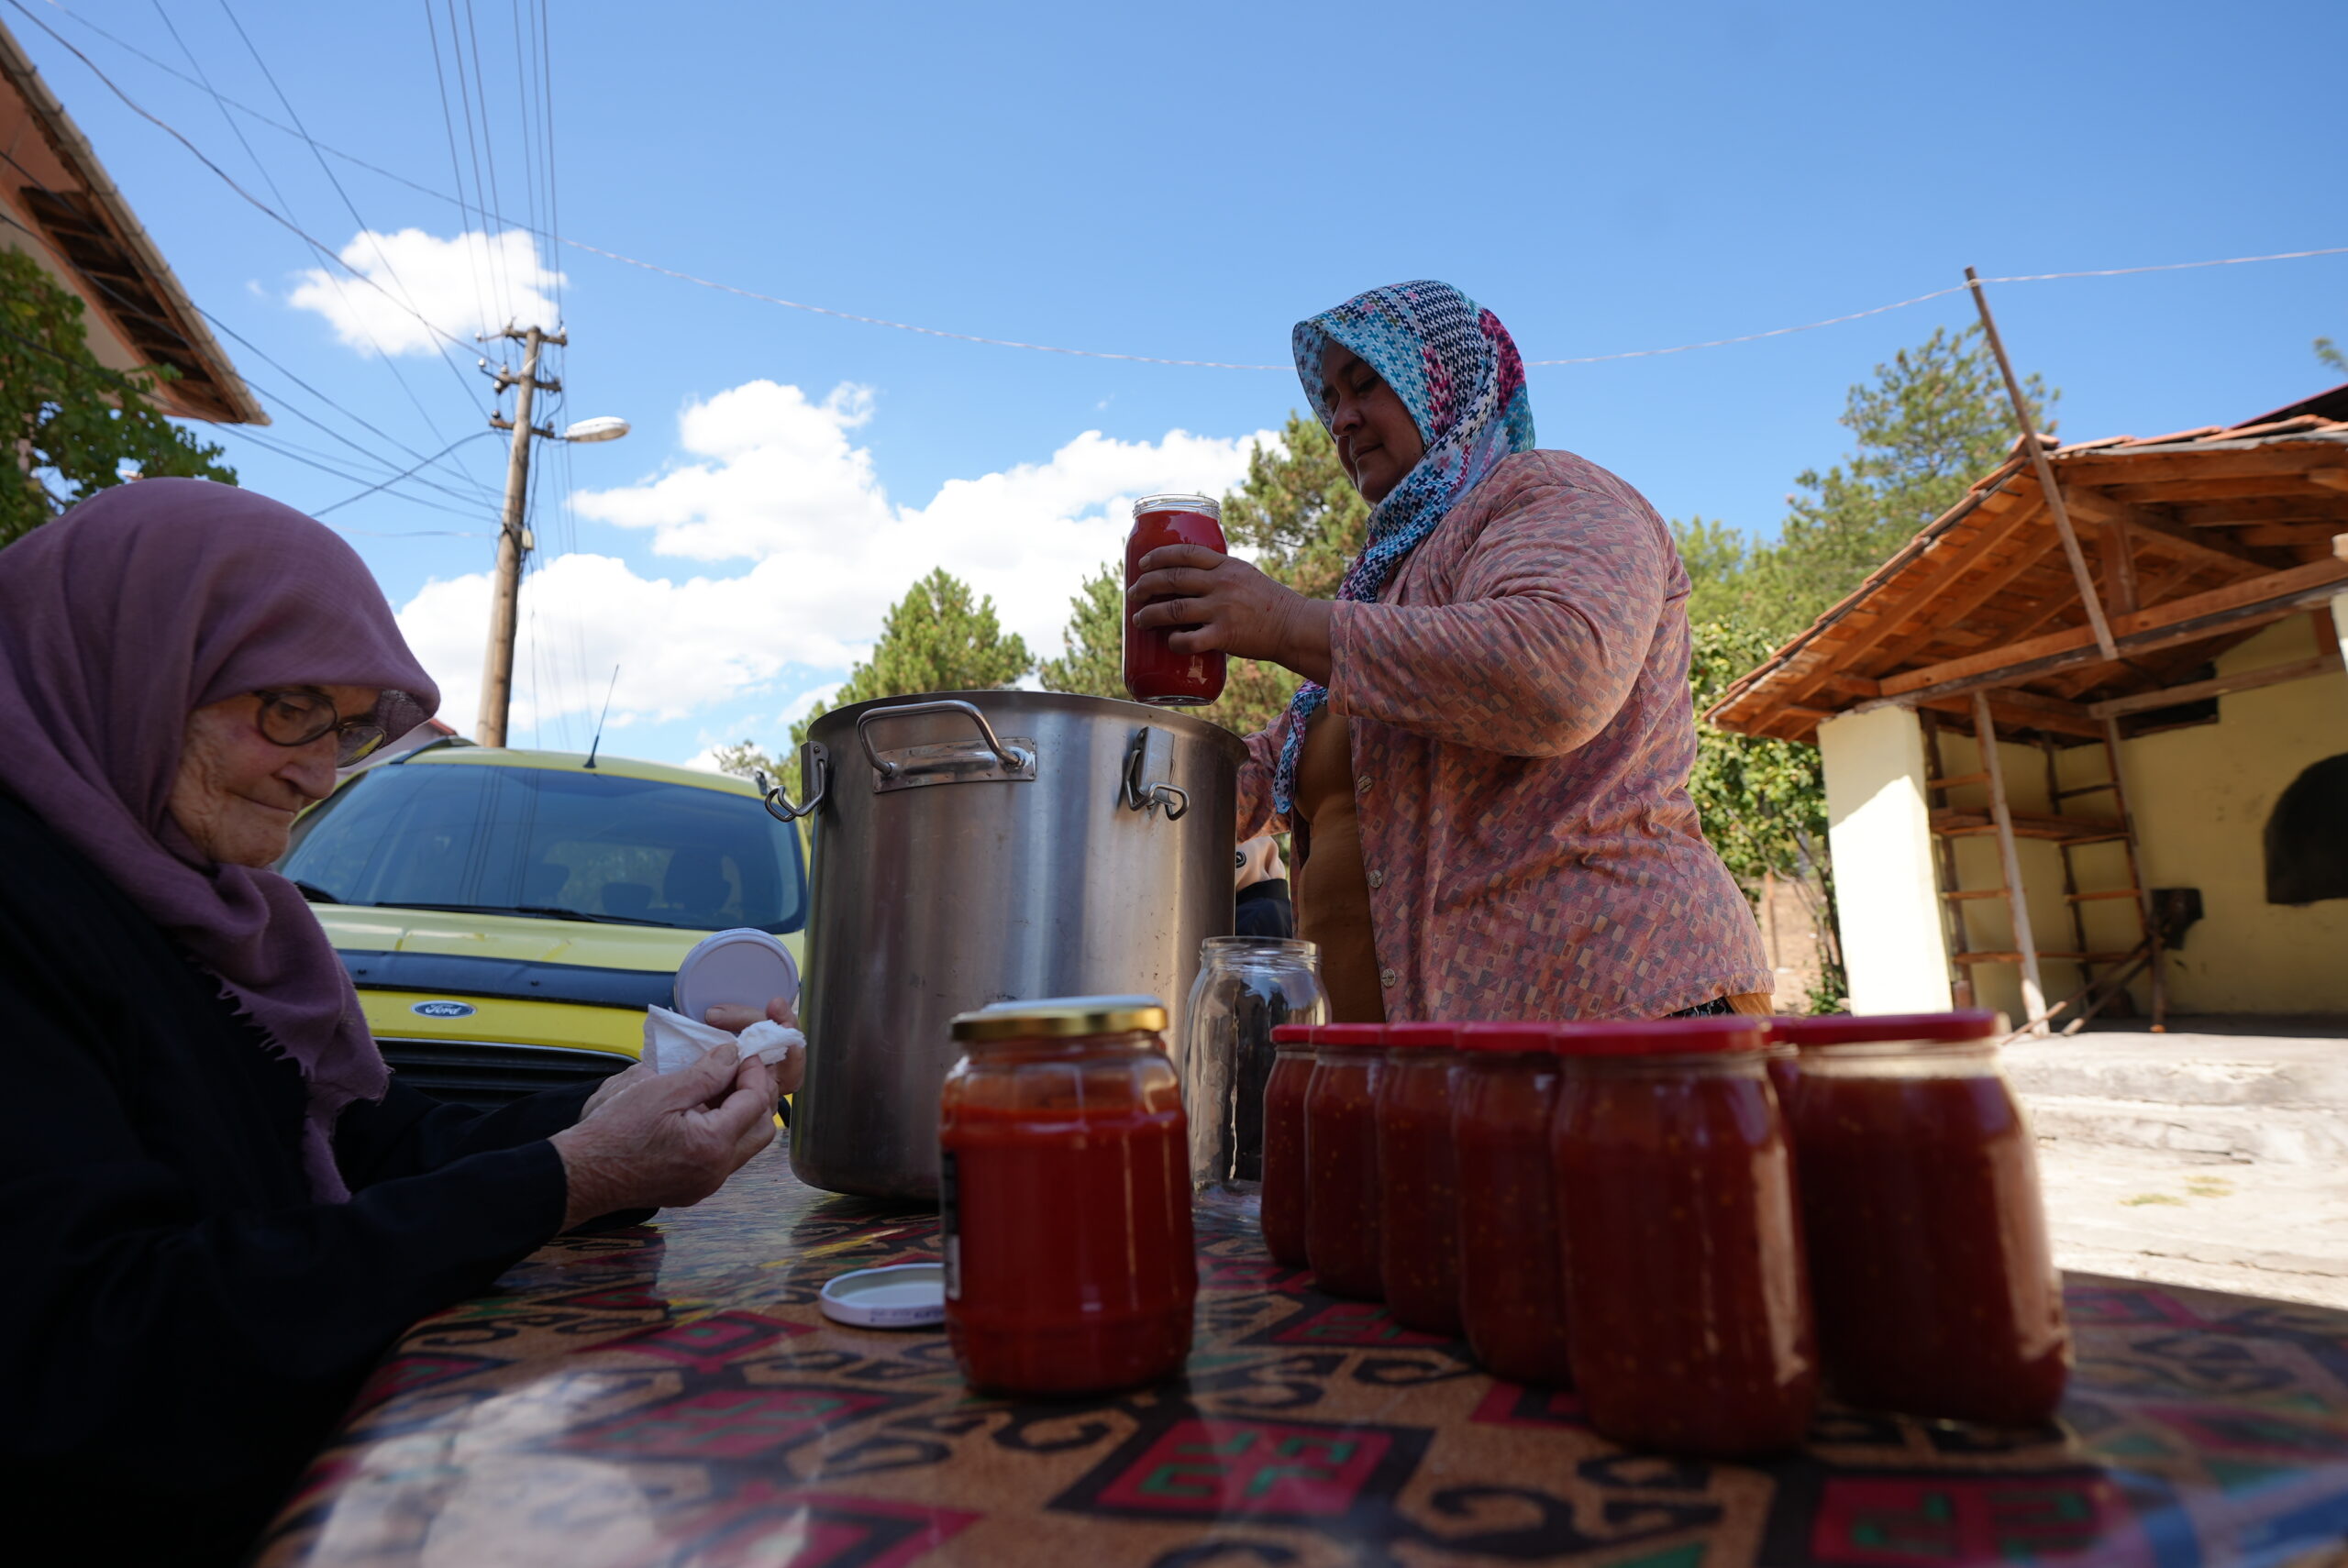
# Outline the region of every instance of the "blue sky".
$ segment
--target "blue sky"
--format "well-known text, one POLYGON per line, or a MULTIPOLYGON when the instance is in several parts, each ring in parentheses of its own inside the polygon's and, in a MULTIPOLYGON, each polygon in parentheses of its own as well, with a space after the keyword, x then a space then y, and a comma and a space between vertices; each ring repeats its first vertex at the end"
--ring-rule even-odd
MULTIPOLYGON (((521 233, 488 254, 458 205, 333 160, 357 221, 303 143, 241 116, 84 24, 280 120, 287 117, 237 24, 317 139, 442 193, 495 182, 500 231, 541 229, 762 293, 982 336, 1168 358, 1280 363, 1292 321, 1369 284, 1436 275, 1497 310, 1531 360, 1610 354, 1757 332, 1866 309, 1987 275, 2114 268, 2348 245, 2348 206, 2321 151, 2337 112, 2348 8, 2310 7, 2281 37, 2174 5, 858 6, 549 5, 553 202, 542 116, 526 113, 514 6, 441 8, 205 0, 14 0, 2 9, 198 302, 255 348, 228 345, 277 420, 256 439, 222 436, 247 485, 317 510, 361 488, 286 456, 296 446, 371 483, 482 425, 486 381, 442 363, 413 315, 329 264, 118 100, 29 13, 251 191, 461 338, 482 313, 560 293, 569 416, 622 414, 636 434, 543 463, 515 738, 581 746, 616 661, 612 748, 681 761, 729 736, 779 742, 786 717, 838 678, 906 583, 944 563, 991 591, 1040 652, 1055 652, 1065 596, 1122 538, 1120 498, 1165 484, 1220 487, 1300 398, 1285 372, 1170 367, 989 348, 806 314, 702 288, 521 233), (488 127, 469 140, 452 83, 453 156, 426 15, 437 17, 441 71, 478 68, 488 127)), ((1772 529, 1794 474, 1840 456, 1844 389, 1895 349, 1971 316, 1959 296, 1765 342, 1531 372, 1540 436, 1617 469, 1666 512, 1772 529)), ((2309 338, 2348 336, 2348 255, 1998 289, 1999 318, 2019 359, 2060 387, 2066 434, 2149 433, 2246 416, 2327 384, 2309 338)), ((470 730, 502 447, 489 438, 461 447, 450 495, 405 483, 338 510, 470 730)))

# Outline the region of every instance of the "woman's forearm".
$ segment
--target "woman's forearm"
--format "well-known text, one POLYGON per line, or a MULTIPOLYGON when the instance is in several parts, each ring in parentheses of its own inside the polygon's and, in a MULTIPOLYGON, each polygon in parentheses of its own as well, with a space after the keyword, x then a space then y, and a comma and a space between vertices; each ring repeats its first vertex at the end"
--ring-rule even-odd
POLYGON ((1273 660, 1316 684, 1328 685, 1333 669, 1332 626, 1335 607, 1332 602, 1296 596, 1283 624, 1273 660))

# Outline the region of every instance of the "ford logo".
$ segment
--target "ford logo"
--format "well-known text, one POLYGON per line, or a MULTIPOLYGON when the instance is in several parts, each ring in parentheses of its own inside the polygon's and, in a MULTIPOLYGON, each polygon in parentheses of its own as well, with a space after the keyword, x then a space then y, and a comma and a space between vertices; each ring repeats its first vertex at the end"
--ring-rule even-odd
POLYGON ((447 1019, 461 1018, 472 1015, 477 1010, 472 1005, 459 1001, 443 999, 423 1001, 413 1004, 411 1010, 414 1013, 426 1017, 447 1019))

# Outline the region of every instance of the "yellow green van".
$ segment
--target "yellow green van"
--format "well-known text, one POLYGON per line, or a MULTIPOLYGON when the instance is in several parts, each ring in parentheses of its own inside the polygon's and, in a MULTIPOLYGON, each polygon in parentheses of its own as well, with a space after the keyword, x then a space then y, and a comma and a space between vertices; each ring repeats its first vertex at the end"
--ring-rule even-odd
POLYGON ((807 883, 798 834, 767 812, 750 783, 732 777, 605 756, 486 747, 444 740, 358 772, 299 823, 280 868, 308 898, 355 981, 371 1029, 401 1077, 441 1098, 482 1106, 618 1070, 639 1055, 645 1007, 670 1004, 676 966, 712 930, 749 926, 778 935, 802 964, 807 883))

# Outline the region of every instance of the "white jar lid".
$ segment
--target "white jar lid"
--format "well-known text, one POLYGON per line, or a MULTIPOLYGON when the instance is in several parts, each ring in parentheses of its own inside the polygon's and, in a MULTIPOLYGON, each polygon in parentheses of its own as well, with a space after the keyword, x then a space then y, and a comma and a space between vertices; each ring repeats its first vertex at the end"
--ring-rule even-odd
POLYGON ((920 1263, 851 1272, 833 1278, 821 1291, 818 1306, 825 1316, 851 1326, 876 1328, 908 1328, 932 1326, 944 1322, 944 1265, 935 1263, 920 1263))
POLYGON ((715 932, 693 947, 679 966, 672 992, 676 1011, 695 1022, 704 1021, 708 1008, 724 1005, 747 1006, 763 1012, 771 999, 780 996, 797 1005, 799 976, 788 948, 771 933, 748 927, 715 932))

